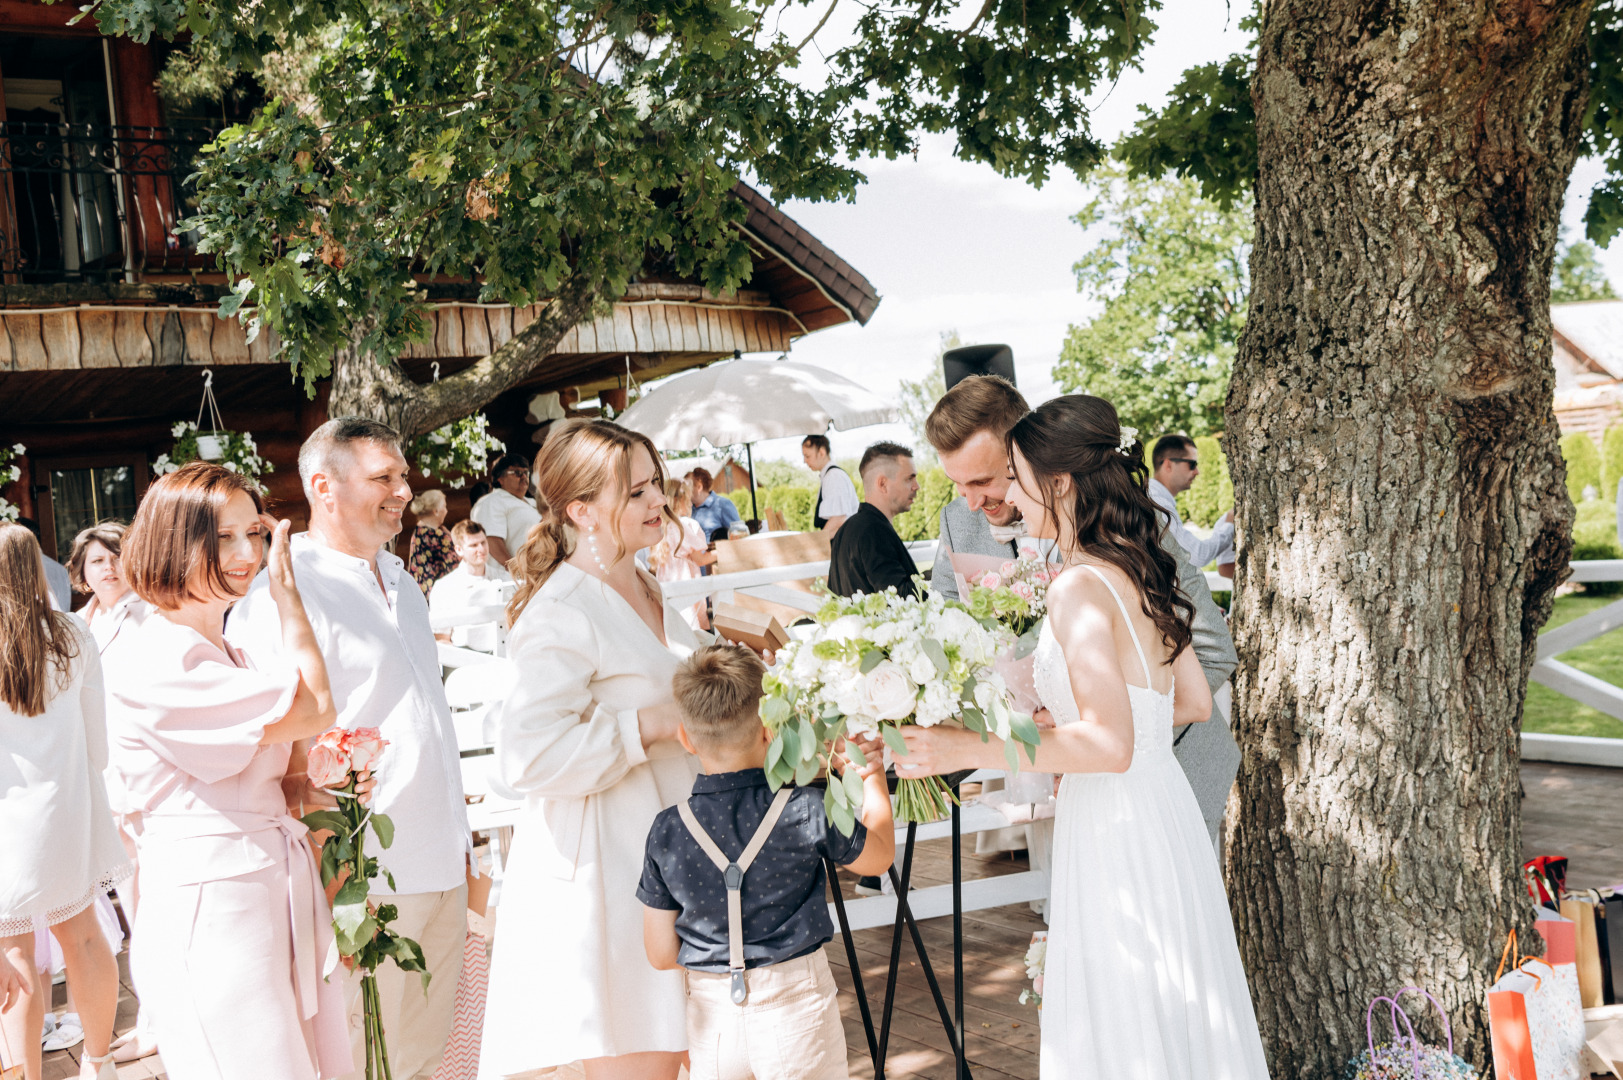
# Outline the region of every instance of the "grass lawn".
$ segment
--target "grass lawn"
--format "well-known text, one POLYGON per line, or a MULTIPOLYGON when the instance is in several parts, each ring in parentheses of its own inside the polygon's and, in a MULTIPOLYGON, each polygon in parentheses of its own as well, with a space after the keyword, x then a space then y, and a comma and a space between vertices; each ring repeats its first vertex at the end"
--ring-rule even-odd
MULTIPOLYGON (((1523 729, 1531 732, 1623 738, 1623 722, 1581 704, 1544 686, 1530 682, 1525 707, 1523 729)), ((1606 634, 1558 656, 1562 662, 1610 683, 1623 686, 1623 628, 1606 634)), ((1546 631, 1596 610, 1622 597, 1573 594, 1557 598, 1546 631)))

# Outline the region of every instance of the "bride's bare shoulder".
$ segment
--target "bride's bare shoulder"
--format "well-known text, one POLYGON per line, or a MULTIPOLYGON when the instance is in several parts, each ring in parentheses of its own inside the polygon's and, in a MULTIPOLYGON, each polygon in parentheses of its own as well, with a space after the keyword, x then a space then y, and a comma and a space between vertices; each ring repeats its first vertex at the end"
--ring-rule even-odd
MULTIPOLYGON (((1050 614, 1062 619, 1067 615, 1091 608, 1113 610, 1113 603, 1106 584, 1094 571, 1083 564, 1075 564, 1064 569, 1050 583, 1047 594, 1047 606, 1050 614)), ((1103 573, 1111 573, 1111 567, 1099 568, 1103 573)))

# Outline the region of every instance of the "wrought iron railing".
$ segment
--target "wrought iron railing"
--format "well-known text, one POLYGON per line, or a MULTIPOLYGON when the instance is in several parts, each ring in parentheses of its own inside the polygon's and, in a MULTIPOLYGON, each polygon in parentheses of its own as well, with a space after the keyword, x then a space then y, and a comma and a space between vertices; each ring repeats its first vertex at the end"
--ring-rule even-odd
POLYGON ((137 281, 145 274, 182 271, 202 266, 193 238, 176 229, 190 212, 194 193, 186 183, 198 151, 214 134, 206 131, 27 122, 0 122, 0 275, 7 284, 137 281))

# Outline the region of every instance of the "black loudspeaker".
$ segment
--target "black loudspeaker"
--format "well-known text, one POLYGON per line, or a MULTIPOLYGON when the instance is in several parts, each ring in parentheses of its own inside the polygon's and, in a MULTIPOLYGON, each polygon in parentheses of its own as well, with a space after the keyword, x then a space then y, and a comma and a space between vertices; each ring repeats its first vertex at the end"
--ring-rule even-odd
POLYGON ((950 389, 965 378, 974 375, 996 375, 1016 386, 1016 379, 1012 349, 1008 345, 994 344, 964 346, 948 350, 941 355, 946 388, 950 389))

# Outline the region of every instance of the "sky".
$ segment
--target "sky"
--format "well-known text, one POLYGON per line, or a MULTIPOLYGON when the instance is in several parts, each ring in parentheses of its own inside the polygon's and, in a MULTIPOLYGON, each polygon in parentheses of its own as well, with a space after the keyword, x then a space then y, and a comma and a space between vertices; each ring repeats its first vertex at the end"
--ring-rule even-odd
MULTIPOLYGON (((1072 265, 1087 251, 1091 238, 1070 219, 1087 202, 1087 187, 1061 168, 1042 189, 997 176, 988 166, 955 160, 949 135, 925 140, 916 159, 859 161, 868 179, 852 203, 785 202, 782 209, 871 281, 883 299, 868 325, 847 324, 802 337, 793 345, 790 358, 844 374, 890 400, 898 400, 900 381, 922 378, 932 368, 942 333, 956 331, 965 343, 1008 343, 1015 354, 1018 385, 1033 405, 1059 392, 1050 375, 1070 325, 1088 321, 1096 307, 1078 295, 1072 265)), ((1245 36, 1235 26, 1240 14, 1218 0, 1168 0, 1157 20, 1161 28, 1143 60, 1143 70, 1130 72, 1093 102, 1093 131, 1107 144, 1134 125, 1140 104, 1159 107, 1184 70, 1246 48, 1245 36)), ((868 444, 885 439, 913 442, 909 429, 897 423, 829 433, 835 458, 857 457, 868 444)), ((1569 239, 1579 239, 1589 191, 1603 173, 1597 161, 1581 161, 1575 170, 1563 217, 1569 239)), ((757 443, 756 458, 799 460, 798 440, 757 443)), ((1623 290, 1623 240, 1599 255, 1614 284, 1623 290)))

